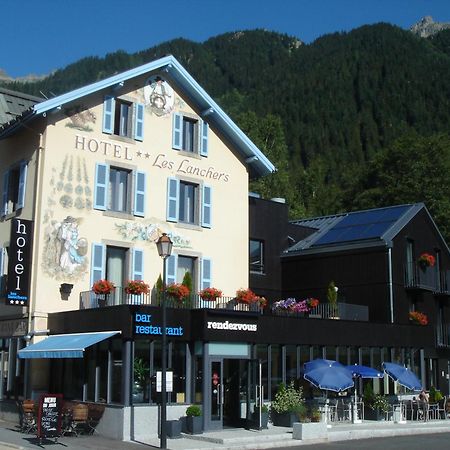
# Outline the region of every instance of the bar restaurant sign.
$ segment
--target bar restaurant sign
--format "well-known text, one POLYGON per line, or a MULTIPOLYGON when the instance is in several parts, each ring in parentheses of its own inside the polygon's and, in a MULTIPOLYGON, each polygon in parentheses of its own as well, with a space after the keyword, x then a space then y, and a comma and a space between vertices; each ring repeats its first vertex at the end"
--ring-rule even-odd
POLYGON ((29 300, 30 269, 31 263, 32 227, 32 221, 14 218, 11 224, 11 229, 10 244, 8 256, 9 261, 8 263, 7 300, 10 305, 27 305, 29 300))

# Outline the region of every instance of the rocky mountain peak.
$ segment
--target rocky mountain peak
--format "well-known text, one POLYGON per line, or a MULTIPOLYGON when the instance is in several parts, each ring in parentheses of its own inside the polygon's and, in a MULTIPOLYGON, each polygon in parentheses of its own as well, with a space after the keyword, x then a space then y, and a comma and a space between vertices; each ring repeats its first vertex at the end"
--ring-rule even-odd
POLYGON ((439 32, 445 29, 450 28, 450 22, 435 22, 431 16, 425 16, 419 21, 415 24, 410 27, 410 31, 419 36, 426 38, 439 32))

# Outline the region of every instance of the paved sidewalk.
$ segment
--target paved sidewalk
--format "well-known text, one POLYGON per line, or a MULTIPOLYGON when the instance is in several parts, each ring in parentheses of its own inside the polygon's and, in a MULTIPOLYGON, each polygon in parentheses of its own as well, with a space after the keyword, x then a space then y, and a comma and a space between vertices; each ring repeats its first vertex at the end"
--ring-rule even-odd
MULTIPOLYGON (((292 440, 292 428, 275 427, 271 426, 268 430, 258 431, 239 429, 226 429, 221 431, 204 433, 202 435, 190 436, 186 435, 179 439, 168 439, 167 444, 168 449, 175 450, 212 450, 263 449, 311 444, 317 442, 324 442, 324 440, 306 441, 292 440)), ((35 436, 28 434, 21 433, 15 424, 0 421, 0 449, 21 449, 25 450, 42 448, 54 450, 61 448, 66 448, 72 450, 142 450, 154 448, 159 448, 159 439, 154 439, 144 442, 124 442, 110 439, 98 435, 73 437, 69 436, 61 437, 57 443, 49 440, 43 441, 41 446, 35 436)), ((450 432, 450 420, 442 421, 418 422, 409 422, 405 424, 398 424, 391 422, 372 422, 368 421, 361 424, 337 424, 328 428, 328 441, 338 441, 407 435, 450 432)))

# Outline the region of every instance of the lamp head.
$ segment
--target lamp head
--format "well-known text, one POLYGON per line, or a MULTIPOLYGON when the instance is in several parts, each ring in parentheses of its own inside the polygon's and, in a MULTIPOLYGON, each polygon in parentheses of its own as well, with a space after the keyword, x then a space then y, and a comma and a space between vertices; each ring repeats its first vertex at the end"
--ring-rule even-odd
POLYGON ((169 236, 165 233, 163 233, 159 238, 156 244, 159 256, 165 259, 166 258, 171 255, 172 249, 173 244, 169 236))

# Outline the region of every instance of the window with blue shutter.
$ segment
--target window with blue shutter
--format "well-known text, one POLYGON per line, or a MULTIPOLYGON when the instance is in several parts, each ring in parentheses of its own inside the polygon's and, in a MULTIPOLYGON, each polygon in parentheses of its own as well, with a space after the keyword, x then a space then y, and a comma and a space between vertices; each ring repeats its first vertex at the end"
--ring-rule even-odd
POLYGON ((208 125, 209 124, 204 121, 200 121, 200 140, 199 138, 200 146, 200 155, 203 156, 207 157, 208 155, 208 132, 209 128, 208 125))
POLYGON ((179 179, 169 177, 167 181, 168 182, 167 187, 167 210, 166 214, 167 218, 167 221, 174 222, 178 222, 178 214, 179 192, 179 179))
POLYGON ((106 278, 105 277, 106 246, 104 244, 94 243, 92 245, 91 268, 91 287, 95 281, 106 278))
POLYGON ((17 205, 17 209, 23 208, 25 203, 26 184, 27 176, 27 166, 28 166, 26 162, 21 162, 20 167, 19 181, 18 192, 17 205))
POLYGON ((212 198, 211 200, 212 192, 212 187, 205 185, 203 185, 202 200, 202 227, 211 228, 212 220, 211 214, 212 212, 212 198))
POLYGON ((8 212, 8 197, 9 177, 9 171, 6 171, 3 176, 3 181, 2 202, 2 216, 4 216, 9 213, 8 212))
POLYGON ((146 216, 145 215, 145 210, 146 188, 146 173, 144 172, 137 171, 136 174, 135 186, 134 209, 134 215, 142 217, 146 216))
POLYGON ((103 113, 103 132, 108 134, 112 134, 114 129, 114 119, 115 105, 115 101, 114 97, 110 96, 105 96, 104 100, 103 113))
POLYGON ((132 266, 132 272, 131 274, 132 280, 143 280, 144 270, 143 263, 144 265, 144 254, 143 250, 137 249, 133 249, 132 266))
POLYGON ((212 262, 211 264, 211 259, 205 258, 203 258, 202 261, 201 282, 201 289, 205 289, 206 288, 211 287, 211 268, 212 262))
POLYGON ((182 115, 178 113, 174 113, 173 116, 173 124, 172 147, 173 149, 180 150, 182 149, 182 135, 183 121, 183 117, 182 115))
POLYGON ((145 110, 143 104, 137 103, 135 107, 135 136, 134 136, 136 140, 143 141, 144 133, 144 114, 145 110))
POLYGON ((177 263, 177 255, 173 254, 166 259, 166 285, 169 285, 173 283, 176 283, 177 263))
POLYGON ((109 175, 109 168, 107 164, 97 163, 96 166, 95 180, 94 201, 94 209, 106 210, 107 206, 107 186, 109 175))

